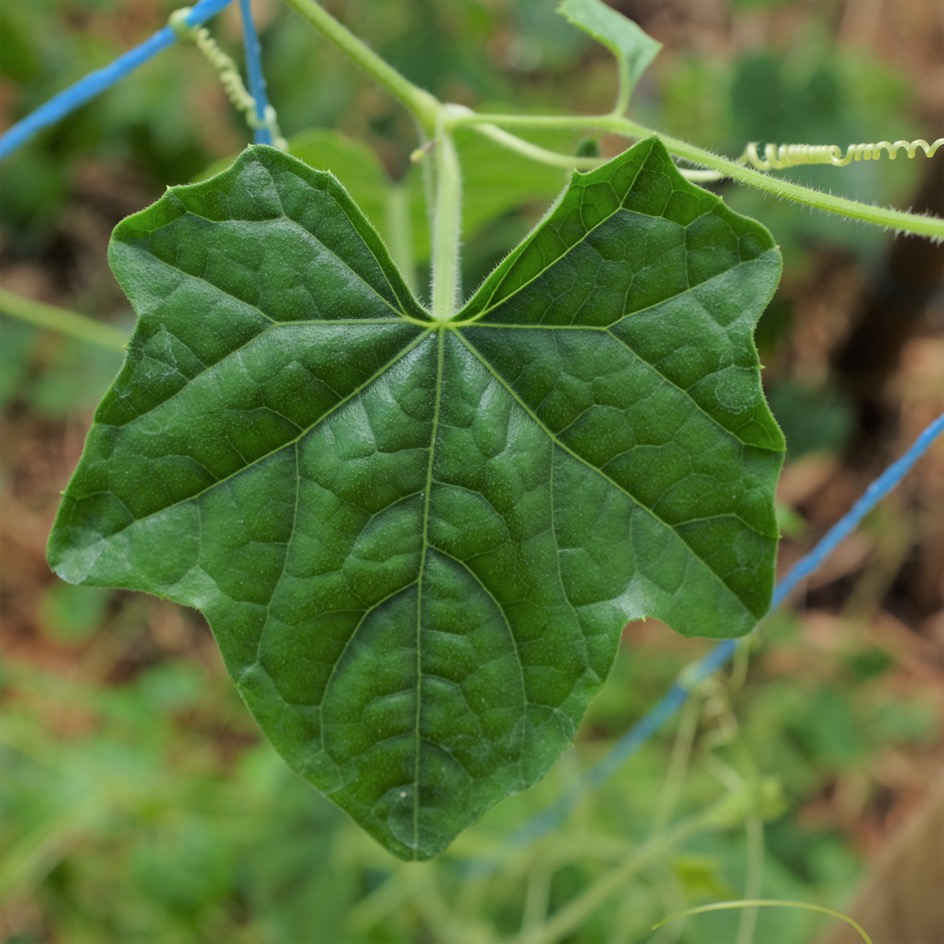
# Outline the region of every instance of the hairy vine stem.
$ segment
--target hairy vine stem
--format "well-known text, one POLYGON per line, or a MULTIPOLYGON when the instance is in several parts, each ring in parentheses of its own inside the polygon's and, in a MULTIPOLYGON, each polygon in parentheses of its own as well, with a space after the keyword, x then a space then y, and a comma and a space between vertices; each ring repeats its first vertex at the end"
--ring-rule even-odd
MULTIPOLYGON (((944 220, 865 203, 823 192, 795 183, 774 178, 761 171, 642 125, 615 112, 595 116, 563 115, 482 114, 442 103, 430 93, 416 86, 374 52, 314 0, 286 0, 327 38, 345 52, 411 111, 427 135, 461 126, 485 128, 481 131, 497 143, 546 162, 549 152, 538 155, 543 149, 501 131, 510 128, 547 128, 607 131, 631 138, 657 137, 676 158, 707 169, 714 177, 701 170, 699 179, 729 178, 773 195, 810 207, 908 234, 920 235, 936 240, 944 240, 944 220)), ((579 167, 574 158, 569 166, 579 167)), ((444 192, 452 189, 443 184, 444 192)))
POLYGON ((435 172, 435 193, 432 227, 432 262, 431 310, 434 320, 447 321, 455 314, 461 291, 459 254, 461 222, 461 172, 458 158, 451 132, 440 122, 432 148, 435 172))
MULTIPOLYGON (((700 180, 728 178, 796 203, 900 232, 944 241, 944 220, 852 200, 771 176, 746 164, 747 159, 732 160, 642 125, 615 111, 602 115, 525 115, 481 114, 457 105, 446 104, 402 75, 314 0, 287 0, 308 22, 372 76, 414 115, 422 135, 435 138, 432 146, 436 177, 433 212, 432 279, 432 314, 438 320, 447 320, 454 312, 459 299, 459 233, 462 193, 459 163, 451 133, 454 128, 470 126, 502 146, 539 161, 563 167, 579 168, 593 166, 594 162, 549 151, 509 133, 508 128, 550 128, 607 131, 633 139, 658 137, 672 156, 705 169, 686 172, 700 180)), ((938 146, 937 140, 924 151, 938 146)))
POLYGON ((682 160, 708 168, 723 176, 772 194, 810 207, 905 233, 920 235, 936 240, 944 240, 944 220, 937 218, 869 204, 823 192, 789 181, 781 180, 727 158, 617 115, 579 116, 570 115, 552 116, 473 113, 455 118, 456 125, 492 124, 499 127, 580 129, 606 131, 632 138, 658 137, 670 153, 682 160))
POLYGON ((486 124, 473 125, 474 130, 498 144, 536 162, 571 170, 591 170, 603 163, 603 159, 596 157, 584 157, 552 151, 510 133, 494 125, 486 124))
POLYGON ((428 135, 434 133, 439 115, 440 103, 433 95, 412 83, 372 50, 314 0, 286 0, 320 32, 380 83, 414 115, 428 135))
POLYGON ((806 911, 823 914, 840 921, 852 928, 864 944, 872 944, 872 939, 859 922, 851 917, 833 909, 813 903, 784 899, 750 899, 746 898, 741 900, 716 902, 689 908, 677 915, 673 915, 654 926, 651 930, 656 930, 681 917, 687 917, 714 912, 743 909, 774 908, 783 908, 806 911))

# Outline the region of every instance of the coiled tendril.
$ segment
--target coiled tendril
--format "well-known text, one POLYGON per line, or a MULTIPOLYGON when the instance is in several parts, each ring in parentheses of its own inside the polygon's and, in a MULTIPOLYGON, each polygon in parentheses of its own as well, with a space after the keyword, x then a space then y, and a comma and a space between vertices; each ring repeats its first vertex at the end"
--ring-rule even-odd
POLYGON ((749 143, 738 161, 759 170, 780 170, 796 166, 822 164, 839 167, 846 166, 853 162, 879 160, 885 154, 893 161, 902 151, 912 160, 920 150, 927 158, 931 158, 944 144, 944 138, 939 138, 930 143, 923 139, 869 142, 848 145, 844 153, 839 145, 777 144, 769 143, 764 146, 763 157, 759 154, 757 141, 749 143))
POLYGON ((235 63, 229 55, 223 51, 206 28, 192 26, 186 21, 191 8, 185 7, 173 12, 169 18, 169 24, 181 40, 193 42, 217 73, 225 93, 235 108, 243 113, 246 121, 250 128, 267 127, 272 135, 272 139, 276 146, 285 149, 287 145, 279 130, 276 113, 272 105, 267 105, 264 120, 260 121, 256 115, 254 98, 247 89, 235 63))

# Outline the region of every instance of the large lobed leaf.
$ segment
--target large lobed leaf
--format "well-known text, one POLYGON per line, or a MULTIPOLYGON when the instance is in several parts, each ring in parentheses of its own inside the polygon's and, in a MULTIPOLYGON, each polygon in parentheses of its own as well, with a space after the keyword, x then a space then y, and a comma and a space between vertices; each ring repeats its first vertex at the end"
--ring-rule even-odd
POLYGON ((780 257, 766 230, 682 179, 658 141, 644 141, 590 174, 577 174, 553 211, 483 284, 450 324, 434 323, 409 293, 376 234, 335 178, 268 147, 249 148, 229 170, 205 182, 175 189, 116 228, 110 251, 112 268, 140 316, 125 365, 100 406, 49 541, 50 564, 67 581, 139 589, 200 609, 210 622, 236 685, 263 729, 286 759, 394 853, 407 859, 432 856, 493 803, 539 779, 570 740, 589 700, 607 675, 625 621, 652 615, 691 635, 732 636, 747 632, 768 607, 777 534, 772 499, 784 443, 762 397, 752 329, 779 278, 780 257))

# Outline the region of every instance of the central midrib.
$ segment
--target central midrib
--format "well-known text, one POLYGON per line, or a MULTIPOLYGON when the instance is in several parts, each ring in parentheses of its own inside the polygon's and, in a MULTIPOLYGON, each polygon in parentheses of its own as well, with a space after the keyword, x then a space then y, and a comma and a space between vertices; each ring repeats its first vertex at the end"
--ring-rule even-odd
POLYGON ((415 742, 413 784, 413 837, 412 848, 415 856, 419 846, 418 828, 419 824, 420 784, 422 680, 422 630, 423 584, 427 557, 430 548, 429 537, 429 517, 436 443, 441 405, 445 332, 440 330, 437 334, 437 362, 434 395, 434 409, 431 429, 422 518, 422 547, 417 582, 417 609, 415 642, 416 656, 416 703, 414 725, 415 742))

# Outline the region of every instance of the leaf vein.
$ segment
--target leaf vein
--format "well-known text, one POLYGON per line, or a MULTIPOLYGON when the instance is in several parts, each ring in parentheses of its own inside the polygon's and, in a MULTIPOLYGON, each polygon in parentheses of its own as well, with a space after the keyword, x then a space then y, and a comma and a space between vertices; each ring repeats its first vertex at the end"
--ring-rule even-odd
POLYGON ((444 332, 438 331, 437 336, 437 359, 433 417, 431 427, 422 518, 422 549, 417 581, 417 607, 415 645, 416 651, 416 703, 414 724, 415 742, 413 796, 413 849, 418 848, 419 836, 419 814, 422 683, 423 679, 422 654, 422 614, 423 583, 429 548, 429 517, 436 443, 442 396, 444 350, 444 332))
MULTIPOLYGON (((623 203, 634 187, 637 179, 647 164, 653 152, 651 145, 649 152, 641 162, 617 207, 589 229, 585 229, 583 235, 570 245, 554 259, 545 265, 532 277, 493 305, 492 300, 498 292, 511 272, 514 264, 502 275, 490 294, 482 310, 474 317, 476 321, 482 319, 491 311, 508 301, 535 281, 548 269, 582 243, 597 229, 623 209, 623 203)), ((528 237, 514 261, 516 263, 533 243, 533 238, 528 237)), ((543 224, 539 224, 532 233, 536 234, 543 224)), ((476 300, 474 295, 466 307, 476 300)), ((578 209, 582 210, 582 206, 578 202, 578 209)))
POLYGON ((397 353, 349 393, 345 398, 334 404, 296 436, 252 460, 225 476, 195 492, 134 519, 126 525, 116 531, 101 536, 102 540, 118 535, 135 523, 146 520, 177 506, 196 499, 220 485, 258 465, 287 447, 295 444, 325 420, 355 398, 375 380, 419 345, 430 332, 428 330, 421 333, 409 344, 397 353))
POLYGON ((629 498, 636 506, 647 513, 662 526, 671 531, 687 546, 692 555, 706 568, 707 572, 723 586, 744 608, 748 609, 741 597, 730 587, 724 579, 698 551, 671 525, 663 519, 625 487, 602 470, 591 463, 556 437, 553 432, 531 409, 514 388, 507 383, 504 378, 476 348, 460 334, 460 340, 502 385, 519 405, 556 445, 585 467, 591 470, 629 498))

